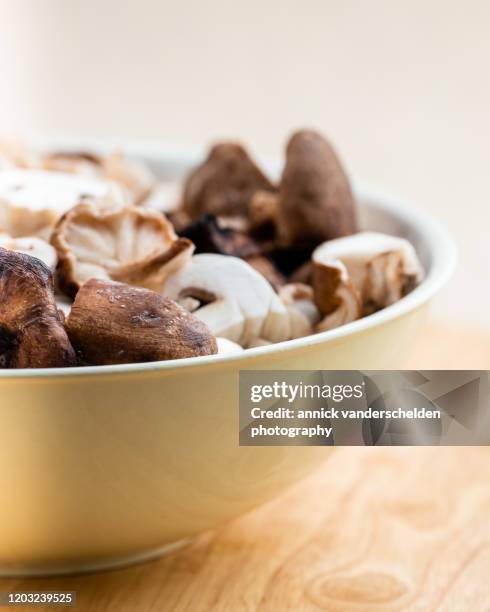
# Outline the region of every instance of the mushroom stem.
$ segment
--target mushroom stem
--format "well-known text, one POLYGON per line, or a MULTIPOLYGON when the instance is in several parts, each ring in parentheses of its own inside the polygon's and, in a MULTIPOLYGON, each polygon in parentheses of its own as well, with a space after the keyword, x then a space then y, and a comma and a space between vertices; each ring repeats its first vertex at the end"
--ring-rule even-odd
POLYGON ((313 284, 314 300, 323 317, 316 327, 317 331, 326 331, 340 326, 360 318, 362 313, 360 297, 352 282, 344 265, 339 261, 321 260, 316 259, 313 264, 313 284))

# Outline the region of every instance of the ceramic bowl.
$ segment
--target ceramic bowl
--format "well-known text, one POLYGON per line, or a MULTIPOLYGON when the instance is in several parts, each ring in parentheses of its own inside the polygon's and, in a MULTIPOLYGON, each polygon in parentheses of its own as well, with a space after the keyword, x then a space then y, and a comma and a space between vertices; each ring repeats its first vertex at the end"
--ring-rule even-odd
MULTIPOLYGON (((409 295, 381 312, 325 333, 247 351, 237 356, 213 356, 154 363, 72 369, 0 371, 1 445, 0 496, 0 573, 4 575, 51 574, 87 571, 116 566, 156 556, 180 546, 199 533, 219 525, 273 498, 324 461, 332 450, 324 447, 239 447, 238 442, 238 376, 240 369, 392 369, 400 367, 421 327, 430 301, 448 279, 454 264, 454 248, 444 229, 428 215, 368 188, 357 188, 363 227, 408 237, 415 246, 426 269, 426 279, 409 295)), ((182 154, 156 147, 127 147, 128 151, 147 160, 163 179, 178 178, 196 162, 199 154, 182 154)))

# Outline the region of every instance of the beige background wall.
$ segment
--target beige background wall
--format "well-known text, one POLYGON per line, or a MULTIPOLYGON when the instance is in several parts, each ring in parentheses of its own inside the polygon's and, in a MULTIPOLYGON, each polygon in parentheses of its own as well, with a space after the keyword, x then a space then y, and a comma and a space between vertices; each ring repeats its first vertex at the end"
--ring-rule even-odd
POLYGON ((35 137, 75 135, 164 140, 187 145, 230 136, 245 139, 258 154, 277 155, 292 127, 308 124, 322 128, 337 144, 352 174, 406 197, 444 219, 460 245, 460 262, 456 277, 436 307, 437 317, 490 329, 489 171, 490 167, 490 3, 485 0, 456 1, 430 0, 302 0, 251 0, 247 2, 191 1, 186 2, 99 0, 0 0, 0 132, 35 137))

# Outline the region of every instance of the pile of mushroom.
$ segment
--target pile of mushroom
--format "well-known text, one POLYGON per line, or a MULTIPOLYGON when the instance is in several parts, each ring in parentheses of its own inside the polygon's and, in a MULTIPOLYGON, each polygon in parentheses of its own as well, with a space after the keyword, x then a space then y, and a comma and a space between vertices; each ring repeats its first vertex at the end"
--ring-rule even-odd
POLYGON ((0 367, 52 367, 117 364, 238 353, 244 350, 330 330, 391 305, 413 289, 424 275, 413 246, 403 238, 358 230, 356 203, 346 174, 332 146, 318 132, 303 130, 295 133, 287 143, 283 173, 276 185, 237 142, 215 144, 206 159, 186 177, 182 185, 159 183, 145 164, 127 159, 119 152, 104 156, 85 152, 30 153, 19 147, 0 147, 0 337, 0 367))

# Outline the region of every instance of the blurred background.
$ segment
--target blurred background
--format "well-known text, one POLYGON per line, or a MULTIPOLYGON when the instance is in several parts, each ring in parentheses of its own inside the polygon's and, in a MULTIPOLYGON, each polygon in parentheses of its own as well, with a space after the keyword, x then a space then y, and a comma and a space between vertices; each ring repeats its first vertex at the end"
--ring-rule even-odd
POLYGON ((186 2, 93 0, 0 0, 0 72, 3 78, 0 94, 0 134, 25 138, 90 137, 164 141, 181 145, 203 144, 221 138, 239 138, 257 155, 273 157, 280 155, 290 130, 304 125, 320 128, 334 141, 352 175, 431 211, 446 223, 460 246, 459 268, 453 281, 435 305, 434 314, 438 320, 490 331, 490 189, 489 185, 490 99, 490 3, 486 0, 455 1, 443 0, 302 0, 249 0, 245 3, 211 0, 186 2))

